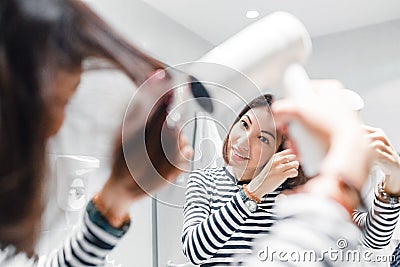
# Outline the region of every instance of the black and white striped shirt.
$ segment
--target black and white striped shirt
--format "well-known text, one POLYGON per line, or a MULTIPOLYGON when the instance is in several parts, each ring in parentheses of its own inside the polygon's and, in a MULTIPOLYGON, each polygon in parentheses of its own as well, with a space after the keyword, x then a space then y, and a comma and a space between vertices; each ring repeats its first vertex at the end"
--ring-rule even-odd
POLYGON ((246 266, 257 267, 271 266, 278 267, 284 266, 331 267, 343 267, 364 266, 364 261, 363 254, 358 253, 360 230, 351 220, 346 210, 339 204, 331 199, 319 195, 307 194, 295 194, 287 197, 276 206, 276 213, 279 218, 274 225, 270 233, 264 240, 260 240, 255 246, 253 254, 246 261, 246 266))
POLYGON ((223 167, 221 168, 210 168, 197 170, 191 173, 187 186, 186 193, 186 200, 184 208, 184 221, 182 239, 183 252, 190 261, 195 264, 201 264, 201 266, 215 266, 219 265, 240 266, 242 257, 251 253, 254 239, 265 237, 276 218, 272 211, 276 196, 280 193, 279 189, 262 198, 257 210, 252 214, 245 205, 239 194, 240 185, 234 177, 223 167))
POLYGON ((23 253, 15 254, 15 250, 12 246, 8 246, 0 251, 0 266, 5 267, 53 267, 70 266, 74 267, 89 266, 104 266, 106 263, 106 257, 116 245, 129 228, 129 224, 120 229, 113 228, 106 222, 104 218, 99 218, 100 215, 90 202, 83 217, 83 224, 66 240, 62 248, 56 249, 46 256, 40 256, 36 262, 33 258, 29 258, 23 253))
POLYGON ((361 227, 357 229, 347 214, 344 208, 331 199, 316 195, 308 194, 297 194, 289 197, 280 203, 276 208, 278 219, 268 237, 258 243, 252 256, 248 259, 247 264, 252 267, 263 266, 341 266, 364 266, 364 262, 369 266, 374 263, 388 264, 391 255, 376 257, 370 250, 365 253, 359 253, 358 245, 362 234, 361 243, 370 248, 382 248, 388 244, 392 235, 399 214, 400 204, 393 205, 384 203, 375 198, 368 213, 357 211, 353 212, 353 220, 361 227), (327 251, 332 251, 337 254, 328 254, 327 251))
MULTIPOLYGON (((184 210, 184 220, 182 240, 183 252, 192 263, 204 266, 231 265, 241 265, 242 261, 241 255, 254 254, 253 246, 256 242, 255 238, 263 238, 268 234, 273 223, 277 218, 273 209, 276 196, 280 193, 280 189, 263 198, 258 210, 254 213, 250 213, 238 194, 239 188, 237 181, 225 168, 211 168, 194 171, 190 176, 186 191, 186 200, 184 210)), ((388 245, 394 231, 400 211, 400 204, 392 205, 383 203, 375 198, 368 212, 357 211, 353 212, 353 219, 362 231, 361 242, 365 247, 377 249, 382 248, 388 245)))
POLYGON ((368 212, 362 212, 357 210, 353 212, 353 221, 361 228, 362 232, 361 243, 365 246, 369 248, 376 249, 381 249, 389 244, 397 223, 399 215, 400 209, 400 203, 394 204, 383 203, 374 197, 372 205, 368 212))

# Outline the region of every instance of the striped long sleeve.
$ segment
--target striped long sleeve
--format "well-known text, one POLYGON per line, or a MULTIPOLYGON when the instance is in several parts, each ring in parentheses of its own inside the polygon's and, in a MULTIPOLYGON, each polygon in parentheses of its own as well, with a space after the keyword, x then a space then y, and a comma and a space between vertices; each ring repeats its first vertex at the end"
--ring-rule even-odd
POLYGON ((368 212, 362 212, 357 210, 353 212, 353 219, 356 224, 360 227, 362 231, 362 235, 361 240, 362 244, 368 248, 379 249, 383 248, 389 244, 394 231, 396 226, 399 215, 400 209, 400 203, 395 204, 393 205, 381 202, 375 197, 371 206, 368 212))
POLYGON ((276 209, 277 214, 279 218, 271 231, 270 235, 263 240, 259 241, 252 254, 246 262, 246 266, 256 267, 269 266, 304 266, 323 267, 332 266, 345 267, 360 266, 360 260, 363 260, 363 255, 359 254, 357 249, 359 242, 360 230, 353 224, 344 208, 331 199, 309 194, 297 194, 289 196, 280 202, 276 209))
POLYGON ((211 213, 209 194, 202 180, 203 177, 197 172, 193 172, 188 183, 186 194, 186 202, 184 210, 184 221, 182 241, 183 243, 183 252, 193 264, 201 264, 205 260, 210 258, 230 239, 232 235, 244 222, 250 214, 237 192, 233 197, 232 200, 224 205, 216 213, 211 213))
POLYGON ((49 255, 44 256, 40 256, 38 260, 29 259, 23 253, 14 254, 14 250, 10 245, 0 252, 0 266, 9 267, 13 266, 26 267, 54 267, 69 266, 73 267, 92 266, 104 266, 106 263, 106 255, 109 254, 129 228, 129 224, 125 225, 122 229, 115 229, 108 225, 104 218, 99 218, 99 213, 95 210, 94 206, 89 203, 83 219, 83 223, 70 237, 65 240, 64 244, 60 249, 52 251, 49 255))
POLYGON ((274 220, 274 216, 270 211, 274 202, 274 198, 278 193, 274 192, 267 198, 263 198, 258 210, 252 214, 248 209, 241 198, 238 192, 239 190, 236 184, 237 180, 229 174, 225 168, 216 168, 212 169, 205 169, 192 172, 189 178, 186 191, 186 200, 184 208, 184 221, 182 235, 182 246, 183 252, 190 261, 195 264, 205 264, 201 266, 214 266, 220 264, 240 264, 240 256, 252 253, 253 239, 263 236, 267 233, 274 220))

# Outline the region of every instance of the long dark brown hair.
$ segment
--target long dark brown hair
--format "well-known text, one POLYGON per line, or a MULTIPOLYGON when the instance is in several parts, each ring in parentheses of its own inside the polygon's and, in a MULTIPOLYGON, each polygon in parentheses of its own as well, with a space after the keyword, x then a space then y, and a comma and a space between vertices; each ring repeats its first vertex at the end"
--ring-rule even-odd
POLYGON ((79 69, 85 59, 98 58, 107 60, 121 69, 137 84, 143 83, 154 70, 165 68, 164 64, 150 57, 131 45, 118 35, 101 19, 84 4, 80 1, 72 0, 0 0, 0 155, 0 246, 14 245, 18 250, 32 255, 38 232, 43 208, 43 190, 47 131, 51 122, 51 116, 42 95, 55 89, 48 86, 55 72, 60 70, 71 71, 79 69))
MULTIPOLYGON (((270 108, 274 100, 274 96, 270 94, 266 94, 258 97, 254 99, 250 102, 240 111, 238 115, 235 119, 223 143, 223 156, 224 160, 228 165, 229 159, 228 150, 229 136, 232 129, 235 124, 238 123, 241 118, 250 110, 259 107, 265 107, 270 108)), ((282 190, 292 189, 307 182, 309 178, 305 176, 301 167, 301 165, 298 170, 298 176, 287 180, 281 185, 282 190)), ((280 142, 277 146, 276 152, 284 151, 285 147, 285 141, 287 140, 287 136, 284 135, 277 130, 277 140, 280 140, 280 142)))

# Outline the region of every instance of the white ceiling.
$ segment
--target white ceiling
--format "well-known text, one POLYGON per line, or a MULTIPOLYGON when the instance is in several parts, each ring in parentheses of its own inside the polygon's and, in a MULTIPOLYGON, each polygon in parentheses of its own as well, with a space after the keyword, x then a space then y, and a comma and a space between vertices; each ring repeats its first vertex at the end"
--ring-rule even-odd
POLYGON ((287 11, 293 14, 303 22, 310 33, 312 37, 324 35, 398 19, 400 19, 400 0, 141 0, 201 37, 213 45, 217 45, 255 20, 246 18, 245 14, 247 10, 257 10, 260 14, 259 18, 275 11, 287 11))

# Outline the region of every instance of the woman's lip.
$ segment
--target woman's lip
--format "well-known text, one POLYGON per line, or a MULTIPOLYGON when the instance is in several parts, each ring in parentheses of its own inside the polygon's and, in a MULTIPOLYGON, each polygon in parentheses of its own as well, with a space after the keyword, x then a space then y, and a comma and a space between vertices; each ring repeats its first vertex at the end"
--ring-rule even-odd
POLYGON ((234 149, 232 149, 233 153, 233 155, 237 157, 238 158, 242 159, 243 160, 249 160, 249 158, 241 155, 242 154, 240 154, 234 149))

